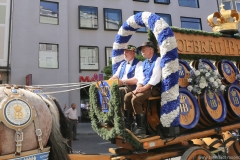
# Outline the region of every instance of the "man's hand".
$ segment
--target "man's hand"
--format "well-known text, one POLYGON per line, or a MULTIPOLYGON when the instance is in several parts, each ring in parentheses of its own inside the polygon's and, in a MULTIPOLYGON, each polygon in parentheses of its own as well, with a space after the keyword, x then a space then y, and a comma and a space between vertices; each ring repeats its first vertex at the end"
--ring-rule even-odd
POLYGON ((118 82, 120 87, 121 86, 123 85, 123 80, 118 79, 120 80, 118 82))
POLYGON ((146 87, 139 87, 136 89, 136 93, 141 93, 147 90, 146 87))
POLYGON ((64 106, 64 111, 66 108, 66 103, 64 106))
POLYGON ((67 121, 70 122, 70 120, 71 119, 67 118, 67 121))

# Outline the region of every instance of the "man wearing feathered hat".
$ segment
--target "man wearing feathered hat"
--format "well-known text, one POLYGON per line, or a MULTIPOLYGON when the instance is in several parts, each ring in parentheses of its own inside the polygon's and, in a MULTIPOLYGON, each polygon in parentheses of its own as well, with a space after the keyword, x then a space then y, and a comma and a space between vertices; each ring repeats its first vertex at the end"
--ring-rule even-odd
MULTIPOLYGON (((123 103, 124 95, 129 92, 136 88, 136 85, 138 81, 139 77, 143 77, 142 70, 142 62, 138 60, 135 58, 137 49, 136 48, 135 46, 131 45, 127 45, 125 49, 124 50, 124 60, 119 66, 116 72, 110 79, 119 79, 119 85, 124 87, 120 87, 121 95, 122 93, 121 100, 123 106, 123 103)), ((125 123, 125 127, 129 129, 131 129, 131 125, 133 121, 132 112, 132 110, 124 110, 125 123)))

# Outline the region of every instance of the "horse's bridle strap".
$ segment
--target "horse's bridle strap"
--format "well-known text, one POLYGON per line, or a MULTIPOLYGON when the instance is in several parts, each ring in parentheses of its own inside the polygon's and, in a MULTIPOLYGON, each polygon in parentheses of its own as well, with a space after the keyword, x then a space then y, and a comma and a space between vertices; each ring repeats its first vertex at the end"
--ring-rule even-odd
POLYGON ((14 154, 19 155, 21 154, 21 149, 23 138, 23 134, 22 130, 18 129, 20 130, 16 131, 15 135, 16 147, 16 153, 14 154))
POLYGON ((43 150, 42 137, 42 132, 39 125, 38 116, 37 110, 36 110, 34 106, 35 111, 34 120, 35 130, 36 128, 35 132, 37 137, 38 137, 38 141, 40 149, 41 150, 43 150))

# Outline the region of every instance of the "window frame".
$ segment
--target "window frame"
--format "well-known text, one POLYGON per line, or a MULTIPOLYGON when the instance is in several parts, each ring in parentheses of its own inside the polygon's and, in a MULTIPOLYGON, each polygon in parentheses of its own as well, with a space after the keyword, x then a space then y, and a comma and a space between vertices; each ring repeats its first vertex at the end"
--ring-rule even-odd
POLYGON ((40 15, 40 7, 39 10, 39 23, 42 24, 46 24, 55 25, 59 25, 59 20, 60 22, 59 17, 59 2, 51 1, 44 0, 40 0, 40 5, 38 6, 41 6, 41 2, 45 2, 58 4, 57 5, 57 10, 58 8, 57 17, 57 21, 58 23, 57 24, 49 23, 45 23, 41 22, 40 15))
MULTIPOLYGON (((157 15, 160 14, 165 15, 169 15, 170 19, 171 25, 169 24, 167 25, 172 26, 172 21, 171 14, 163 13, 154 13, 157 15)), ((159 15, 159 16, 160 16, 161 15, 159 15)))
POLYGON ((157 0, 154 0, 154 3, 159 4, 169 5, 170 4, 170 0, 168 0, 168 3, 162 2, 157 2, 157 0))
POLYGON ((41 43, 40 41, 39 46, 39 54, 38 59, 39 57, 38 64, 38 68, 47 69, 59 69, 59 44, 49 43, 41 43), (57 45, 57 68, 52 68, 44 67, 40 67, 40 44, 53 45, 57 45))
POLYGON ((78 23, 79 29, 84 29, 97 30, 99 28, 98 17, 98 7, 90 6, 79 5, 78 8, 78 23), (96 9, 97 21, 97 27, 96 28, 86 27, 81 27, 81 22, 80 11, 80 7, 84 7, 95 8, 96 9))
POLYGON ((79 45, 79 73, 81 73, 81 71, 99 71, 99 65, 100 67, 99 62, 99 47, 97 46, 81 45, 79 45), (84 47, 97 48, 98 53, 96 54, 98 54, 97 58, 98 66, 97 64, 97 69, 82 69, 81 66, 81 47, 84 47))
POLYGON ((180 5, 180 0, 178 0, 178 2, 179 6, 183 7, 196 8, 200 8, 199 4, 199 0, 194 0, 197 1, 197 7, 185 6, 180 5))
MULTIPOLYGON (((233 8, 233 1, 231 0, 225 0, 227 1, 222 1, 222 5, 224 2, 230 2, 230 6, 231 6, 230 10, 234 9, 233 8)), ((224 6, 223 8, 225 9, 224 6)), ((226 10, 227 10, 227 9, 226 8, 226 10)))
POLYGON ((235 7, 237 12, 239 12, 240 12, 240 8, 239 6, 239 11, 237 9, 237 3, 239 3, 240 5, 240 1, 235 1, 235 7))
POLYGON ((147 1, 136 0, 132 0, 138 2, 149 3, 149 0, 147 1))
MULTIPOLYGON (((186 18, 199 19, 200 21, 200 27, 201 29, 199 30, 202 30, 202 25, 201 18, 189 17, 180 16, 181 28, 184 28, 182 26, 182 22, 181 18, 186 18)), ((191 28, 186 28, 189 29, 193 29, 191 28)), ((199 29, 195 29, 193 30, 197 30, 199 29)), ((185 22, 186 22, 186 21, 185 20, 185 22)))
MULTIPOLYGON (((108 54, 107 49, 112 49, 113 51, 113 47, 106 46, 105 49, 105 66, 109 66, 109 65, 108 61, 109 63, 108 58, 107 52, 108 54)), ((111 54, 110 56, 112 56, 111 54)), ((112 53, 112 52, 111 51, 111 53, 112 53)))
MULTIPOLYGON (((141 28, 146 28, 146 31, 142 31, 138 29, 136 32, 139 33, 147 33, 148 29, 148 27, 143 27, 141 28)), ((134 15, 140 12, 144 12, 142 11, 135 11, 134 9, 133 13, 134 15)))
POLYGON ((105 31, 118 31, 120 27, 121 27, 123 22, 122 18, 122 9, 118 9, 108 8, 103 8, 103 14, 104 28, 105 31), (105 14, 106 10, 117 10, 121 11, 120 15, 121 17, 121 19, 118 29, 107 29, 106 27, 106 23, 105 19, 106 21, 105 14))

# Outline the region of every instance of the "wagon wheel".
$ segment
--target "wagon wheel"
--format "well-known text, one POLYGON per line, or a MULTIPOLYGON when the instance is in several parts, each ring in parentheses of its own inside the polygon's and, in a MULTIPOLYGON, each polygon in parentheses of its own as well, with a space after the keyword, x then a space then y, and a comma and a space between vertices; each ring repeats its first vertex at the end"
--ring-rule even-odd
POLYGON ((206 149, 196 146, 195 146, 193 147, 192 147, 186 150, 183 155, 182 154, 181 160, 213 160, 213 158, 211 152, 206 149))

